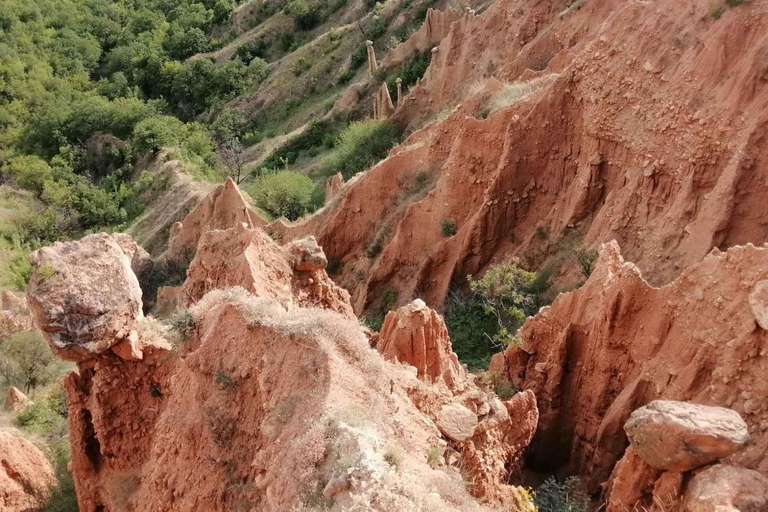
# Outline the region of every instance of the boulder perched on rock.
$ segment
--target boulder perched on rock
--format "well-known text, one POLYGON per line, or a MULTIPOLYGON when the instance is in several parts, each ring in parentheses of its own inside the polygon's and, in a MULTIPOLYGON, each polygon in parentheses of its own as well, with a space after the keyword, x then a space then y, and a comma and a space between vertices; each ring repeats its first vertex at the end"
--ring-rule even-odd
POLYGON ((437 426, 444 435, 454 441, 461 442, 465 441, 473 436, 478 423, 477 415, 465 407, 459 404, 452 403, 443 406, 437 416, 437 426))
POLYGON ((683 504, 685 512, 765 512, 768 508, 768 478, 753 470, 721 464, 718 464, 699 472, 691 478, 686 491, 683 504))
POLYGON ((30 442, 22 437, 6 431, 0 431, 0 509, 4 512, 26 512, 40 509, 44 504, 50 490, 55 483, 55 477, 53 469, 41 451, 30 442))
POLYGON ((675 401, 658 400, 636 410, 631 415, 624 428, 634 448, 643 460, 656 469, 684 472, 728 456, 736 452, 748 442, 750 438, 746 424, 738 413, 730 409, 675 401))
POLYGON ((30 259, 35 269, 28 291, 28 300, 38 325, 54 351, 64 359, 77 361, 102 353, 127 337, 136 319, 142 316, 142 293, 137 279, 131 267, 131 258, 125 252, 115 236, 103 233, 87 236, 76 242, 58 243, 31 253, 30 259))
POLYGON ((22 392, 17 388, 11 385, 8 389, 4 406, 4 410, 9 411, 16 412, 24 409, 32 404, 32 401, 22 392))
POLYGON ((411 303, 397 310, 388 313, 382 327, 377 345, 379 351, 389 359, 406 363, 417 368, 418 377, 434 381, 443 381, 451 388, 459 387, 465 375, 464 370, 453 351, 446 326, 441 316, 435 311, 427 307, 423 300, 417 299, 411 303))

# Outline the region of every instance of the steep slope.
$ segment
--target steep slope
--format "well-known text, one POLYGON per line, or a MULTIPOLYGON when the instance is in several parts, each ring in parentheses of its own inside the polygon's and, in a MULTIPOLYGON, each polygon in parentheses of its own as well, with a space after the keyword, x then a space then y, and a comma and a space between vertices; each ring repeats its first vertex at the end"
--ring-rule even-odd
MULTIPOLYGON (((527 462, 535 467, 552 471, 560 469, 581 475, 593 493, 618 470, 625 481, 628 473, 636 479, 642 467, 627 448, 626 422, 633 410, 654 400, 676 400, 728 407, 739 413, 746 423, 753 440, 743 449, 723 462, 767 474, 768 412, 765 408, 768 391, 763 375, 768 367, 765 290, 768 285, 768 249, 749 245, 732 248, 723 254, 716 249, 698 265, 683 272, 673 283, 661 288, 652 288, 642 277, 638 268, 621 257, 617 243, 603 244, 594 273, 582 288, 559 296, 554 303, 526 322, 519 334, 523 341, 522 347, 511 347, 494 357, 491 368, 537 396, 542 419, 527 462), (626 467, 614 466, 622 456, 628 460, 626 467)), ((644 477, 627 487, 634 493, 625 499, 629 506, 638 501, 650 507, 658 472, 644 477)))
POLYGON ((693 1, 652 3, 614 0, 568 2, 500 0, 481 15, 464 14, 432 55, 432 62, 422 83, 412 91, 392 118, 404 125, 418 127, 444 109, 457 107, 444 121, 438 120, 413 134, 384 161, 344 187, 344 193, 325 210, 299 226, 273 226, 289 238, 314 232, 330 257, 343 263, 340 283, 352 291, 356 312, 364 311, 386 286, 396 289, 402 300, 421 295, 432 306, 440 307, 451 284, 481 271, 494 260, 516 256, 531 269, 564 261, 570 249, 616 238, 652 283, 665 283, 705 256, 711 248, 763 241, 768 237, 762 198, 766 190, 765 138, 766 102, 764 55, 766 50, 766 5, 751 1, 712 16, 706 3, 693 1), (440 226, 444 219, 453 219, 459 228, 455 236, 442 237, 440 226), (417 183, 428 184, 427 189, 414 194, 417 183))
POLYGON ((98 234, 40 249, 30 257, 36 269, 27 295, 37 324, 58 356, 78 362, 78 371, 66 377, 73 473, 81 512, 210 510, 277 511, 324 509, 335 510, 486 510, 474 499, 516 510, 533 510, 528 493, 510 484, 536 428, 538 413, 533 393, 520 393, 503 402, 457 366, 442 318, 434 311, 425 311, 430 328, 403 314, 391 336, 405 340, 411 332, 425 346, 441 355, 421 362, 402 356, 390 362, 370 346, 370 338, 354 317, 347 293, 327 278, 325 255, 312 238, 279 245, 258 227, 249 225, 249 212, 237 201, 223 201, 224 196, 239 198, 237 186, 230 182, 218 189, 182 222, 175 239, 201 234, 181 294, 184 307, 173 319, 174 330, 142 314, 142 292, 135 271, 146 266, 146 256, 127 235, 98 234), (457 413, 464 420, 458 434, 454 426, 457 413), (452 361, 452 369, 443 368, 443 361, 452 361))

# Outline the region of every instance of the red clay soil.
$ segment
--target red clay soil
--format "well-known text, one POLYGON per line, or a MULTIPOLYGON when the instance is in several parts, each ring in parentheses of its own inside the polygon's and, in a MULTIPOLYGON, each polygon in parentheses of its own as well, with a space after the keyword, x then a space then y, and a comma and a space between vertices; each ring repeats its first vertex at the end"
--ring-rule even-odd
MULTIPOLYGON (((509 481, 536 429, 538 413, 533 393, 520 393, 503 402, 455 366, 450 389, 442 379, 434 383, 428 376, 447 373, 428 367, 444 361, 430 358, 419 380, 419 367, 388 361, 370 346, 369 338, 352 313, 348 295, 327 279, 325 254, 311 237, 280 246, 261 230, 240 221, 235 212, 223 210, 216 217, 235 223, 202 233, 182 291, 185 307, 174 319, 174 330, 142 314, 141 294, 131 269, 138 255, 128 240, 101 234, 39 250, 31 257, 36 269, 28 294, 38 326, 61 356, 77 355, 78 371, 66 377, 73 473, 81 512, 266 511, 303 511, 326 505, 331 510, 483 510, 495 506, 532 512, 531 496, 509 481), (445 406, 462 407, 472 422, 466 438, 459 441, 445 439, 437 421, 445 406)), ((424 343, 455 364, 442 318, 430 310, 431 329, 402 325, 403 332, 422 332, 424 343)))
POLYGON ((571 249, 617 238, 628 258, 636 262, 651 283, 666 283, 703 258, 711 248, 766 241, 766 151, 768 19, 768 4, 748 1, 713 18, 705 1, 656 2, 597 0, 588 2, 499 0, 480 16, 464 15, 443 39, 420 86, 413 89, 392 119, 413 128, 437 118, 392 151, 387 159, 346 185, 343 194, 310 220, 295 226, 273 225, 288 239, 314 233, 329 256, 343 264, 338 282, 351 291, 356 312, 365 311, 387 287, 396 290, 403 304, 417 295, 439 310, 452 283, 461 283, 464 275, 481 273, 492 262, 516 256, 532 270, 569 258, 563 272, 576 281, 571 249), (456 220, 458 234, 445 238, 440 233, 444 219, 456 220), (379 254, 365 252, 377 241, 382 246, 379 254), (442 122, 436 114, 456 107, 442 122))
POLYGON ((763 377, 768 369, 768 332, 757 324, 757 318, 768 310, 768 301, 749 300, 768 278, 768 249, 751 246, 734 247, 723 254, 715 249, 701 263, 683 272, 672 284, 655 289, 643 280, 637 266, 624 261, 615 242, 603 245, 593 274, 582 288, 559 296, 554 303, 526 322, 519 334, 523 341, 522 347, 512 347, 494 357, 490 369, 503 374, 521 388, 535 392, 541 419, 527 462, 534 468, 580 475, 592 492, 598 492, 622 456, 630 460, 617 466, 618 482, 613 488, 638 494, 621 502, 652 504, 652 493, 660 473, 632 460, 623 426, 632 411, 657 398, 728 407, 739 413, 746 423, 753 441, 723 462, 768 474, 768 382, 763 377))

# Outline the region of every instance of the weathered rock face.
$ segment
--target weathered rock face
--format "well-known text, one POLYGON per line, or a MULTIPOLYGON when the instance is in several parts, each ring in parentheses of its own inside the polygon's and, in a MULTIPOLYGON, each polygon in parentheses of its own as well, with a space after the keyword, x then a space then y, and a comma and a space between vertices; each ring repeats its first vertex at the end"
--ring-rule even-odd
MULTIPOLYGON (((617 243, 603 244, 595 269, 585 285, 575 291, 560 295, 553 304, 525 323, 518 335, 524 340, 522 348, 512 347, 494 357, 491 367, 517 384, 520 389, 530 389, 536 394, 541 421, 527 461, 535 466, 552 469, 563 467, 581 476, 594 492, 606 481, 629 443, 623 428, 633 411, 655 400, 676 400, 731 408, 744 419, 753 441, 724 462, 768 474, 768 437, 763 426, 768 419, 764 405, 768 397, 768 385, 762 377, 768 369, 768 353, 765 349, 767 332, 759 328, 748 299, 755 287, 768 273, 768 249, 749 246, 735 247, 723 253, 716 250, 668 286, 654 289, 643 280, 638 269, 621 258, 617 243)), ((646 504, 651 506, 652 496, 645 494, 646 504)))
POLYGON ((341 190, 344 183, 343 177, 341 173, 337 173, 329 178, 326 183, 325 195, 325 199, 326 203, 329 202, 337 196, 341 190))
POLYGON ((246 224, 249 228, 266 226, 266 222, 258 216, 232 179, 228 178, 226 182, 218 187, 206 197, 204 201, 180 222, 175 223, 171 229, 168 249, 166 255, 168 259, 186 264, 192 261, 200 239, 207 231, 231 228, 242 223, 246 224))
POLYGON ((424 456, 433 447, 447 444, 436 422, 441 410, 461 407, 474 421, 474 427, 452 445, 453 463, 467 469, 473 495, 522 512, 533 508, 525 491, 508 483, 510 468, 516 468, 535 430, 538 413, 532 392, 520 393, 505 403, 462 376, 438 314, 423 308, 413 327, 402 325, 392 328, 431 337, 439 353, 429 359, 441 368, 423 367, 429 376, 453 382, 453 389, 420 380, 410 366, 389 363, 374 349, 353 313, 348 294, 332 283, 324 270, 328 260, 314 238, 309 237, 280 246, 260 229, 237 221, 232 227, 203 232, 181 291, 186 316, 172 337, 168 328, 141 314, 141 294, 126 284, 136 279, 122 247, 132 247, 130 241, 100 235, 38 251, 29 295, 41 312, 36 316, 39 326, 53 332, 60 325, 67 327, 68 339, 77 350, 78 372, 66 376, 73 472, 81 511, 130 510, 173 512, 196 508, 218 512, 243 508, 252 511, 295 511, 310 507, 314 495, 321 492, 333 499, 331 510, 348 510, 367 502, 366 510, 479 510, 483 509, 460 483, 459 472, 433 470, 424 456), (68 295, 85 302, 80 283, 98 299, 106 293, 98 283, 114 295, 97 322, 75 323, 69 318, 82 310, 56 309, 68 295), (402 471, 392 471, 388 449, 403 453, 402 471), (49 260, 62 275, 58 281, 47 281, 58 277, 44 266, 49 260), (171 351, 169 338, 185 340, 171 351), (98 257, 91 254, 96 242, 103 245, 98 257), (429 484, 413 489, 413 479, 429 484), (90 272, 89 279, 73 279, 90 272), (466 383, 455 385, 460 374, 466 383))
POLYGON ((749 302, 758 325, 764 330, 768 330, 768 280, 756 283, 754 290, 749 296, 749 302))
POLYGON ((36 269, 28 291, 28 300, 38 326, 45 336, 55 353, 64 359, 78 361, 103 352, 127 338, 136 320, 141 317, 142 293, 137 279, 131 268, 131 260, 113 235, 96 234, 88 236, 77 242, 58 243, 31 253, 30 260, 36 269))
POLYGON ((422 300, 418 299, 410 304, 387 314, 379 336, 377 348, 383 355, 389 359, 406 363, 416 368, 418 377, 434 381, 442 381, 450 388, 461 387, 466 377, 465 372, 452 349, 447 329, 443 320, 438 313, 426 306, 422 300))
POLYGON ((750 438, 746 424, 737 412, 723 407, 712 407, 668 400, 657 400, 632 412, 624 427, 626 433, 634 449, 645 462, 656 469, 680 472, 688 471, 709 463, 729 456, 743 448, 750 438))
POLYGON ((26 408, 32 404, 32 401, 17 388, 12 386, 8 388, 4 405, 4 409, 7 411, 17 412, 26 408))
POLYGON ((188 277, 181 290, 182 303, 185 307, 193 304, 213 289, 239 286, 258 296, 273 298, 285 307, 298 306, 312 306, 335 310, 350 317, 354 317, 347 292, 334 284, 326 274, 327 259, 313 237, 280 247, 260 228, 248 228, 242 223, 231 229, 209 231, 201 237, 199 247, 187 273, 188 277))
POLYGON ((30 442, 22 437, 0 429, 0 509, 4 512, 26 512, 38 509, 44 505, 51 489, 56 483, 53 469, 43 454, 30 442))
MULTIPOLYGON (((768 241, 763 185, 767 172, 764 130, 768 90, 761 86, 763 35, 768 27, 768 5, 754 3, 747 8, 731 9, 717 21, 708 14, 706 3, 689 0, 659 4, 618 0, 601 0, 576 9, 564 1, 521 2, 517 0, 499 0, 479 16, 463 16, 451 25, 419 87, 413 88, 393 120, 417 127, 443 110, 458 106, 452 114, 417 131, 385 160, 348 186, 336 205, 288 233, 291 238, 315 233, 328 256, 344 263, 338 283, 350 290, 358 313, 369 307, 386 286, 393 286, 406 301, 422 290, 426 304, 439 309, 453 281, 482 272, 493 260, 517 255, 532 269, 567 255, 559 248, 582 244, 590 246, 616 238, 653 284, 664 284, 704 258, 711 248, 768 241), (474 91, 495 79, 507 107, 482 119, 492 99, 474 91), (372 260, 366 257, 365 248, 383 231, 383 250, 372 260), (459 230, 455 236, 443 239, 439 225, 443 219, 455 219, 459 230), (409 193, 420 173, 427 173, 430 186, 422 196, 409 193), (673 42, 660 43, 660 34, 669 34, 673 42)), ((574 268, 565 267, 566 279, 578 280, 574 268)))
POLYGON ((684 511, 689 512, 762 512, 768 509, 768 478, 758 472, 742 468, 722 464, 718 464, 703 470, 695 475, 688 484, 684 500, 684 511))

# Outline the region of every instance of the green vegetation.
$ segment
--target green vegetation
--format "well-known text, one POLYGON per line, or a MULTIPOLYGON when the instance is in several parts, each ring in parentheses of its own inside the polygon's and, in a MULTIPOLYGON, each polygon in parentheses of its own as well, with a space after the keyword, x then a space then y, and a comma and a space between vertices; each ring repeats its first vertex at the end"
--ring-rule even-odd
POLYGON ((307 176, 294 172, 284 170, 262 176, 253 183, 246 186, 246 190, 254 199, 259 207, 275 217, 285 217, 292 221, 321 207, 324 201, 323 191, 307 176))
POLYGON ((411 87, 423 76, 430 63, 430 57, 428 51, 423 53, 416 53, 411 57, 409 61, 393 72, 388 75, 385 79, 392 97, 395 98, 397 90, 396 83, 397 78, 401 78, 403 93, 411 87))
POLYGON ((574 252, 581 273, 585 278, 589 278, 593 271, 595 263, 598 257, 597 251, 591 250, 579 249, 574 252))
POLYGON ((6 386, 15 386, 24 390, 26 394, 33 392, 39 387, 49 384, 61 371, 62 364, 53 354, 45 341, 37 331, 17 333, 9 339, 0 343, 0 374, 6 386))
POLYGON ((444 219, 441 223, 441 233, 443 237, 447 238, 453 236, 457 233, 457 224, 455 219, 444 219))
POLYGON ((541 306, 548 302, 549 281, 552 271, 547 268, 537 274, 525 271, 514 265, 507 264, 489 268, 480 280, 467 275, 470 292, 455 290, 450 293, 446 303, 445 319, 454 348, 460 360, 472 369, 486 369, 492 355, 510 344, 518 344, 522 342, 515 334, 527 317, 535 314, 541 306))
POLYGON ((370 120, 359 122, 354 122, 341 132, 338 145, 321 163, 321 175, 330 176, 340 172, 346 181, 357 173, 370 167, 386 156, 387 152, 394 146, 399 143, 400 130, 393 122, 386 120, 370 120))
POLYGON ((534 492, 534 502, 539 512, 586 512, 589 500, 578 477, 569 477, 563 483, 559 483, 555 478, 551 476, 534 492))

